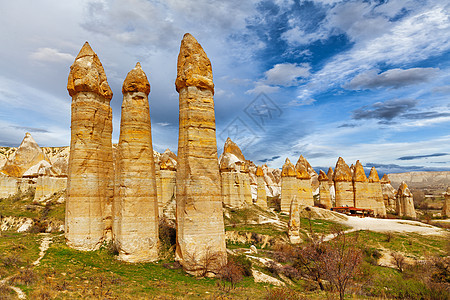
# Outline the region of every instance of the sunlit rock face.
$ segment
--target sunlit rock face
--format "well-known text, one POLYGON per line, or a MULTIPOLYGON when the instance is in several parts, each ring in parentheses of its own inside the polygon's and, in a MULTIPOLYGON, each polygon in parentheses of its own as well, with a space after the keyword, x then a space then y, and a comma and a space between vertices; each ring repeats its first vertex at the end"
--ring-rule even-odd
POLYGON ((166 208, 176 195, 176 175, 177 157, 173 152, 167 149, 160 155, 158 163, 154 165, 158 167, 156 171, 157 195, 159 211, 159 216, 162 216, 165 208, 166 208))
POLYGON ((66 241, 69 246, 81 250, 97 250, 111 231, 112 223, 112 202, 114 191, 113 180, 114 176, 112 150, 112 111, 109 103, 112 97, 112 93, 110 88, 102 65, 99 59, 86 41, 70 69, 67 87, 69 94, 72 98, 71 129, 71 137, 66 204, 66 241))
MULTIPOLYGON (((301 155, 295 167, 297 182, 297 194, 298 202, 300 206, 314 206, 314 202, 312 189, 313 189, 311 182, 311 174, 308 170, 309 163, 301 155)), ((315 172, 313 173, 318 175, 315 172)))
POLYGON ((267 208, 267 200, 266 185, 264 173, 262 166, 258 166, 256 171, 257 185, 257 199, 255 203, 257 205, 262 208, 267 208))
POLYGON ((402 182, 399 187, 397 194, 396 205, 396 211, 399 217, 406 216, 404 217, 416 218, 416 214, 414 206, 413 197, 413 196, 405 182, 402 182))
POLYGON ((330 194, 330 190, 329 181, 327 175, 324 171, 320 170, 318 178, 319 184, 319 203, 325 207, 323 208, 330 209, 332 206, 331 198, 330 194))
POLYGON ((443 207, 442 211, 442 215, 445 216, 450 217, 450 187, 448 187, 446 193, 444 195, 445 198, 443 207))
POLYGON ((373 207, 375 215, 382 217, 386 217, 386 208, 384 203, 383 194, 381 183, 379 178, 378 173, 375 168, 376 167, 372 167, 369 175, 368 182, 369 180, 368 187, 368 196, 373 207))
POLYGON ((396 205, 396 197, 397 191, 391 184, 391 182, 387 174, 384 174, 380 181, 381 187, 382 189, 383 199, 386 210, 390 210, 391 212, 395 211, 396 205))
MULTIPOLYGON (((290 208, 292 200, 295 196, 296 200, 298 196, 298 181, 296 175, 296 171, 294 166, 287 157, 282 168, 281 177, 281 198, 280 202, 281 208, 281 212, 286 214, 290 214, 290 208)), ((298 200, 295 201, 298 203, 298 200)))
POLYGON ((244 156, 238 146, 228 138, 225 143, 223 152, 219 159, 220 172, 221 176, 223 201, 224 205, 234 208, 241 208, 252 203, 252 197, 251 192, 248 161, 247 163, 244 156))
POLYGON ((296 244, 301 242, 302 240, 300 237, 300 222, 299 205, 297 201, 297 197, 295 194, 291 200, 290 209, 288 227, 288 235, 291 243, 296 244))
POLYGON ((225 237, 222 207, 221 184, 217 153, 214 105, 214 88, 211 63, 201 46, 191 34, 185 34, 181 43, 177 67, 176 89, 179 94, 179 127, 178 160, 176 180, 177 186, 176 228, 177 234, 176 258, 187 272, 196 275, 200 273, 204 262, 212 252, 218 258, 210 268, 217 271, 221 263, 226 262, 226 252, 225 237))
POLYGON ((363 208, 372 209, 373 205, 369 196, 369 189, 368 191, 369 186, 368 184, 369 182, 366 176, 362 165, 359 159, 353 167, 353 174, 352 178, 353 182, 354 198, 354 206, 358 208, 363 208))
POLYGON ((136 67, 129 72, 123 84, 123 96, 119 142, 117 150, 116 167, 115 171, 117 180, 113 208, 114 223, 113 230, 114 241, 119 253, 117 258, 129 262, 142 262, 158 260, 158 246, 159 242, 158 229, 158 207, 155 168, 152 143, 151 127, 148 96, 150 92, 150 87, 147 77, 138 62, 136 67))
POLYGON ((354 194, 352 180, 352 173, 349 167, 345 162, 342 157, 339 157, 334 172, 333 181, 334 179, 335 195, 336 207, 347 206, 351 207, 354 206, 354 194))

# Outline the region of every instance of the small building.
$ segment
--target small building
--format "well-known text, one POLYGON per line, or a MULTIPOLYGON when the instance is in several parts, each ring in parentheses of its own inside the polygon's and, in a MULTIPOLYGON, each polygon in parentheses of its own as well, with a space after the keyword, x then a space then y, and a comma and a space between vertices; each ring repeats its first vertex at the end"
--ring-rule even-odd
POLYGON ((343 206, 341 207, 334 207, 330 209, 333 211, 334 211, 348 215, 352 216, 365 217, 374 217, 374 210, 372 209, 367 209, 352 207, 343 206))

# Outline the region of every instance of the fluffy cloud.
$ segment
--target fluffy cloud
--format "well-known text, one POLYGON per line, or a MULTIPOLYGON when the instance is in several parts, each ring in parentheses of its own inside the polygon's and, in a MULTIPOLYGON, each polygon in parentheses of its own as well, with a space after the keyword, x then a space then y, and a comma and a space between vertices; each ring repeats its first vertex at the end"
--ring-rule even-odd
POLYGON ((401 115, 410 110, 416 106, 418 102, 417 100, 409 99, 394 99, 383 102, 379 102, 375 103, 369 107, 365 106, 360 108, 353 111, 353 119, 357 120, 366 119, 374 119, 385 120, 390 121, 396 117, 401 115))
POLYGON ((437 75, 439 68, 411 68, 409 69, 391 69, 379 74, 377 70, 372 70, 360 73, 349 82, 345 87, 346 88, 356 90, 365 89, 388 88, 398 88, 410 85, 426 82, 437 75))
POLYGON ((74 60, 75 58, 74 56, 68 53, 60 52, 56 49, 50 48, 38 48, 36 51, 30 54, 30 58, 34 60, 45 62, 59 62, 61 61, 66 62, 70 62, 74 60))
POLYGON ((309 76, 311 68, 309 64, 305 63, 301 64, 285 63, 280 63, 282 64, 277 64, 271 69, 265 72, 265 78, 264 82, 270 85, 278 85, 286 87, 298 85, 300 81, 298 80, 301 78, 305 78, 309 76))

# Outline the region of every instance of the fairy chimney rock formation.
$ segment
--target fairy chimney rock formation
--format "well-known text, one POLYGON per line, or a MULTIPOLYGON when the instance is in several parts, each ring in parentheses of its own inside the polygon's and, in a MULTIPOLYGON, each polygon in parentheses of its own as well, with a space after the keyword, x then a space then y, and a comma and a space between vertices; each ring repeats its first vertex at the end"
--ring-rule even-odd
MULTIPOLYGON (((289 214, 290 210, 291 203, 294 197, 297 199, 298 191, 298 181, 296 177, 297 174, 294 166, 287 157, 282 168, 281 175, 281 201, 280 199, 281 211, 282 213, 289 214)), ((298 203, 298 200, 295 201, 298 203)))
POLYGON ((180 262, 186 271, 195 275, 201 275, 204 261, 213 254, 216 260, 210 267, 211 272, 217 271, 222 263, 226 262, 226 254, 225 235, 222 208, 221 183, 218 162, 214 106, 214 88, 211 64, 202 47, 192 35, 186 32, 181 43, 177 66, 177 76, 175 85, 179 95, 179 128, 178 159, 176 179, 177 186, 176 225, 177 242, 176 247, 176 260, 180 262))
POLYGON ((250 179, 248 167, 248 163, 237 145, 228 137, 224 145, 224 150, 219 160, 220 171, 221 175, 222 189, 223 202, 226 206, 236 208, 241 208, 248 204, 252 204, 252 199, 250 183, 250 179))
POLYGON ((114 218, 113 237, 119 253, 118 258, 128 262, 142 262, 158 260, 158 207, 155 174, 155 167, 153 153, 148 95, 150 91, 150 85, 146 75, 138 62, 135 67, 127 75, 122 88, 123 96, 119 143, 117 151, 116 166, 116 188, 113 208, 114 218))
POLYGON ((397 194, 396 205, 396 211, 399 217, 403 217, 403 216, 412 218, 416 218, 416 214, 414 206, 413 197, 413 196, 408 187, 406 183, 403 181, 399 187, 397 194))
POLYGON ((176 193, 176 179, 177 157, 170 149, 166 149, 159 157, 159 165, 156 171, 157 189, 157 195, 160 217, 163 213, 165 208, 171 201, 175 197, 176 193))
POLYGON ((300 229, 300 221, 299 206, 297 201, 297 197, 294 195, 291 201, 290 208, 289 216, 288 231, 288 235, 291 243, 296 244, 302 242, 299 231, 300 229))
POLYGON ((314 206, 312 179, 311 174, 317 174, 314 172, 308 171, 309 167, 312 171, 312 168, 303 156, 300 157, 295 167, 296 172, 297 184, 297 200, 300 206, 314 206))
POLYGON ((396 197, 397 191, 391 184, 391 182, 387 174, 384 174, 380 181, 380 182, 382 189, 383 198, 385 206, 385 208, 391 211, 391 212, 395 211, 396 207, 396 197))
POLYGON ((111 229, 112 224, 111 215, 113 192, 112 130, 112 111, 109 103, 112 97, 112 92, 110 88, 102 65, 99 59, 86 41, 70 69, 67 87, 69 94, 72 98, 71 129, 71 139, 68 175, 65 227, 66 242, 70 247, 81 250, 93 250, 98 249, 111 229))
POLYGON ((352 179, 352 173, 348 165, 347 165, 342 157, 339 157, 335 168, 333 177, 335 189, 335 195, 336 207, 340 207, 344 206, 353 207, 354 205, 354 197, 352 179))
POLYGON ((267 201, 266 184, 264 178, 264 172, 261 166, 258 166, 256 170, 257 184, 257 199, 255 204, 262 208, 267 208, 267 201))
POLYGON ((383 194, 381 183, 378 174, 375 167, 372 167, 368 178, 369 181, 368 186, 368 196, 373 207, 375 215, 383 217, 387 216, 386 215, 386 208, 384 203, 383 194))
POLYGON ((368 196, 369 193, 368 188, 368 184, 369 182, 367 178, 363 167, 359 160, 357 160, 354 166, 353 177, 352 175, 354 194, 354 207, 361 208, 372 209, 373 203, 370 202, 370 198, 368 196))
POLYGON ((444 203, 442 211, 442 215, 445 216, 450 217, 450 187, 448 187, 446 193, 444 193, 444 203))
POLYGON ((49 162, 48 158, 33 138, 30 133, 26 133, 25 136, 20 145, 15 152, 5 163, 0 172, 8 176, 17 177, 22 177, 27 170, 41 161, 45 161, 49 162))
POLYGON ((330 189, 328 177, 325 173, 324 171, 320 170, 318 178, 319 184, 319 203, 324 206, 323 207, 327 209, 331 209, 332 205, 330 194, 330 189))

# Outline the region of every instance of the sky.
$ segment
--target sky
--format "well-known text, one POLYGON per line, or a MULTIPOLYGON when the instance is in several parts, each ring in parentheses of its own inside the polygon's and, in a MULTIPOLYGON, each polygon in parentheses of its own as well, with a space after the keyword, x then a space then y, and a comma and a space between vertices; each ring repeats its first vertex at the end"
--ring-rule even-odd
POLYGON ((181 39, 187 31, 198 40, 212 62, 215 87, 216 132, 219 155, 228 136, 239 145, 247 159, 279 169, 287 156, 295 163, 301 154, 315 167, 324 169, 335 165, 340 155, 349 165, 359 159, 367 169, 374 165, 379 172, 434 171, 450 170, 450 3, 440 0, 339 1, 335 0, 299 1, 279 0, 270 1, 112 0, 18 0, 14 1, 0 0, 0 146, 18 146, 26 133, 30 132, 40 146, 66 146, 70 144, 70 121, 71 99, 66 90, 69 69, 84 42, 88 41, 101 60, 114 95, 111 104, 113 111, 113 143, 118 141, 120 128, 121 88, 126 75, 139 60, 151 84, 151 92, 149 97, 154 149, 161 152, 168 148, 176 152, 178 139, 178 95, 175 89, 176 65, 181 39))

